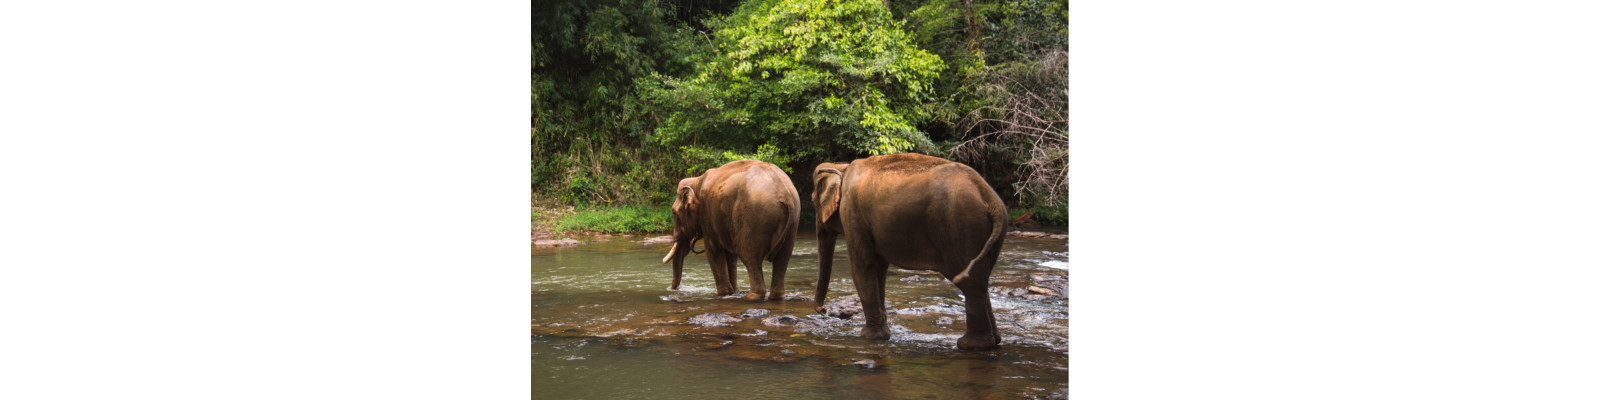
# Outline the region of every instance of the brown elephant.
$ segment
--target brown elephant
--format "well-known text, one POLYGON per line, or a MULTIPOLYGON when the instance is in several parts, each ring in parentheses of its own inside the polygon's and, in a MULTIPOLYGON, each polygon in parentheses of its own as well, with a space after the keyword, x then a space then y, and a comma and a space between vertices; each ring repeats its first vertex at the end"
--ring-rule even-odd
POLYGON ((683 260, 693 249, 697 240, 704 239, 707 258, 710 263, 719 296, 737 293, 736 261, 742 261, 748 272, 751 291, 743 298, 747 301, 780 300, 784 298, 784 278, 799 225, 800 200, 793 183, 781 169, 770 163, 741 159, 707 171, 699 177, 685 178, 677 184, 677 198, 671 208, 674 221, 672 251, 661 261, 673 264, 673 280, 670 289, 677 289, 682 275, 683 260), (772 262, 773 277, 770 295, 764 282, 761 266, 763 260, 772 262))
POLYGON ((867 339, 889 339, 884 299, 887 268, 892 264, 908 270, 936 270, 958 287, 965 297, 968 330, 956 343, 960 349, 981 350, 996 348, 1000 343, 988 292, 989 277, 1003 243, 1007 209, 996 192, 971 167, 940 158, 910 153, 869 157, 846 164, 824 163, 815 168, 813 201, 817 209, 818 251, 820 262, 816 299, 818 312, 823 312, 837 235, 845 235, 852 276, 867 320, 861 334, 867 339))

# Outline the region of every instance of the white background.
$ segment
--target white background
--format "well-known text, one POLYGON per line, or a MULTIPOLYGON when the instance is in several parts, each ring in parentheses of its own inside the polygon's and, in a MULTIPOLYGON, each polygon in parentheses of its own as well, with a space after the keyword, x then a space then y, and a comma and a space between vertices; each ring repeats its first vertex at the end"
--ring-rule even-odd
POLYGON ((1072 396, 1076 399, 1600 399, 1600 289, 1600 184, 1600 39, 1599 6, 1581 2, 1486 3, 1427 1, 1286 2, 1276 1, 1078 2, 1072 12, 1073 202, 1072 396))
MULTIPOLYGON (((0 398, 529 398, 526 217, 529 10, 512 3, 279 2, 256 4, 165 2, 0 4, 0 398)), ((1073 393, 1080 399, 1249 398, 1596 398, 1599 351, 1596 237, 1598 96, 1595 9, 1574 3, 1171 1, 1082 3, 1075 9, 1072 69, 1075 87, 1073 393)))
POLYGON ((271 2, 156 1, 152 2, 4 2, 0 8, 0 392, 5 399, 525 399, 529 398, 528 269, 529 5, 510 2, 275 1, 271 2))

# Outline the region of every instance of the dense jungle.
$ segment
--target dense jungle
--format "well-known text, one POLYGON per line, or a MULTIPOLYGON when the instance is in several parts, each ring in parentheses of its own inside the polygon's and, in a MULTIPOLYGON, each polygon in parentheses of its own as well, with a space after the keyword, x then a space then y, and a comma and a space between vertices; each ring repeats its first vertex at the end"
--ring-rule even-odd
POLYGON ((975 168, 1006 201, 1014 216, 1027 213, 1033 221, 1060 226, 1068 221, 1068 3, 1063 0, 602 0, 535 2, 533 8, 531 170, 535 230, 610 232, 664 231, 671 226, 666 209, 677 181, 733 160, 758 159, 783 167, 802 194, 810 194, 810 171, 818 164, 907 151, 956 160, 975 168))

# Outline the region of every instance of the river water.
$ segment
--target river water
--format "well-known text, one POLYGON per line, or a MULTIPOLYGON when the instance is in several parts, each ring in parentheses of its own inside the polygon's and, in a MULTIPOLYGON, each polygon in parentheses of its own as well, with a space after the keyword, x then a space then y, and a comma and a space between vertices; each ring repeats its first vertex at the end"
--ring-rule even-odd
MULTIPOLYGON (((802 225, 786 278, 787 300, 747 304, 741 298, 750 285, 742 264, 738 267, 740 293, 718 298, 705 256, 692 254, 685 261, 681 290, 668 290, 672 266, 660 262, 670 245, 642 245, 630 236, 594 237, 572 236, 588 245, 532 249, 532 377, 534 398, 769 399, 990 399, 1043 398, 1068 386, 1067 299, 1067 241, 1008 235, 991 282, 991 296, 1003 342, 999 351, 957 351, 955 342, 965 331, 961 292, 936 273, 890 268, 886 299, 893 338, 886 342, 860 339, 861 315, 847 320, 815 314, 813 301, 818 266, 814 228, 802 225), (1063 298, 1029 293, 1028 286, 1054 288, 1063 298)), ((846 298, 855 294, 842 237, 838 243, 829 300, 846 298)), ((764 266, 764 276, 771 280, 770 262, 764 266)))

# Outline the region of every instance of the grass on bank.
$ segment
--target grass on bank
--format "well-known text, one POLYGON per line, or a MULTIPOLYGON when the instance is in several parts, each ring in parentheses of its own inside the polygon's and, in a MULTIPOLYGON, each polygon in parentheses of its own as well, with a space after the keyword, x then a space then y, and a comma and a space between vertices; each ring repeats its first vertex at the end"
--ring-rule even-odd
POLYGON ((665 232, 672 230, 670 207, 664 206, 651 207, 647 206, 619 206, 617 207, 600 207, 577 210, 574 214, 564 216, 555 222, 552 228, 555 232, 584 231, 612 233, 665 232))

